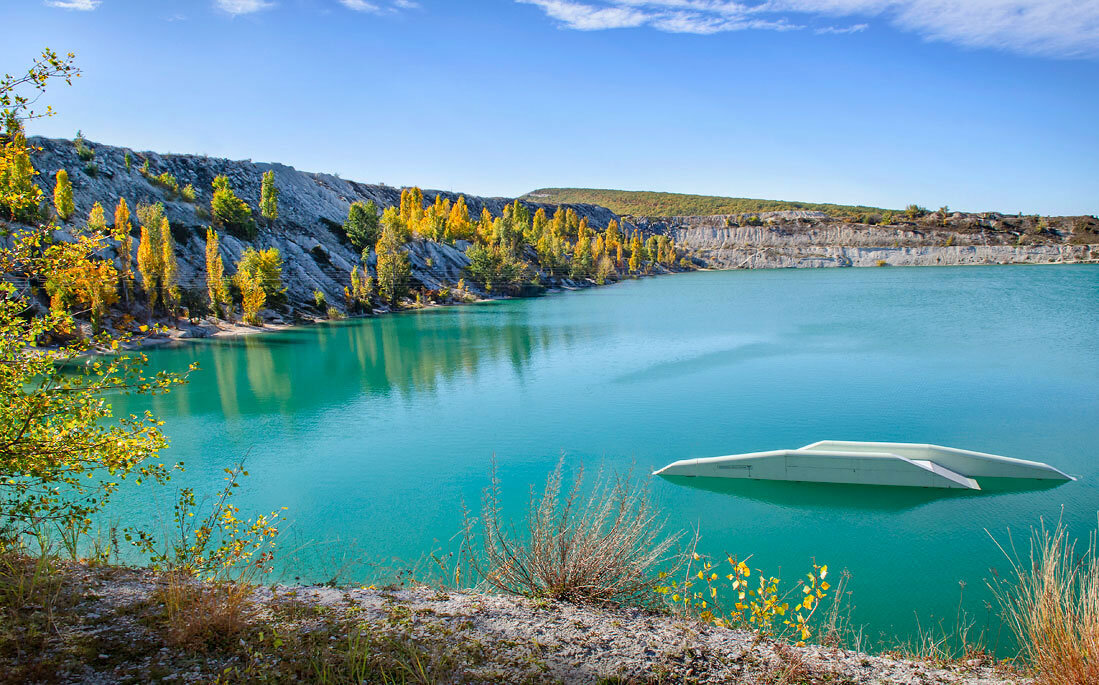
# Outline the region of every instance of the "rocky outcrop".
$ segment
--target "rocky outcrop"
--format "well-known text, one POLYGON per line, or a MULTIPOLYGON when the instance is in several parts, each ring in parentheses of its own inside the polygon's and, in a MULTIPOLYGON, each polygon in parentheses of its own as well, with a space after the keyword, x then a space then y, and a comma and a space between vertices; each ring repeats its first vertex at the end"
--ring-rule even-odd
MULTIPOLYGON (((225 259, 234 263, 248 246, 279 248, 284 260, 284 280, 292 308, 308 307, 316 290, 323 292, 329 302, 342 302, 352 267, 360 263, 360 256, 343 233, 342 226, 352 201, 373 201, 381 208, 399 204, 401 189, 390 186, 358 183, 329 174, 303 172, 282 164, 229 160, 196 155, 141 152, 87 142, 95 156, 89 161, 81 160, 71 140, 35 138, 30 142, 40 149, 34 159, 42 188, 51 196, 55 171, 66 168, 73 185, 77 217, 86 217, 94 202, 101 201, 109 217, 118 198, 125 197, 132 207, 138 202, 164 202, 177 246, 180 286, 197 293, 205 292, 205 231, 210 222, 208 211, 212 194, 211 183, 216 175, 227 175, 235 193, 254 209, 258 207, 262 173, 273 170, 279 194, 279 219, 269 226, 260 219, 256 238, 247 240, 222 232, 222 248, 225 259), (197 192, 193 203, 159 185, 151 178, 164 172, 173 175, 180 187, 191 184, 197 192), (147 159, 150 174, 140 172, 147 159)), ((433 290, 457 283, 469 263, 464 244, 453 246, 418 240, 409 244, 414 283, 433 290)), ((472 217, 478 216, 484 207, 498 216, 512 199, 465 196, 472 217)), ((569 205, 594 226, 604 226, 617 215, 605 208, 588 205, 569 205)), ((425 190, 425 200, 432 201, 437 194, 454 201, 459 194, 443 191, 425 190)), ((533 211, 542 206, 551 214, 558 207, 525 202, 533 211)))
POLYGON ((997 214, 953 214, 944 221, 938 215, 881 226, 847 222, 816 212, 774 212, 752 215, 629 219, 625 225, 669 235, 701 265, 716 268, 794 268, 896 265, 901 266, 1083 262, 1099 260, 1099 221, 1092 217, 1008 217, 997 214))

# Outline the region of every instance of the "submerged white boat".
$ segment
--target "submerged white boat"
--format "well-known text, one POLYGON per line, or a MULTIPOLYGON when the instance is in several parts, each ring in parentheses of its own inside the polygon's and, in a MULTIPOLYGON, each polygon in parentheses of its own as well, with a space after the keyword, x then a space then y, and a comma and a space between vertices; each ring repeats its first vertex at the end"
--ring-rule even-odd
POLYGON ((676 461, 655 472, 654 475, 751 479, 981 490, 977 478, 1008 478, 1070 481, 1074 479, 1056 468, 1043 463, 966 450, 927 444, 876 442, 821 441, 796 449, 780 450, 676 461))

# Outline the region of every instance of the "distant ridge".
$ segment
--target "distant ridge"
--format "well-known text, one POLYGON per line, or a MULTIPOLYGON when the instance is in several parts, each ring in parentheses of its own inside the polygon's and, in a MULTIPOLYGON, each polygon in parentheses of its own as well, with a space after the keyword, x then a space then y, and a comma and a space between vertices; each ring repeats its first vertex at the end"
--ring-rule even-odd
POLYGON ((834 216, 855 216, 867 214, 879 214, 887 210, 878 207, 741 198, 644 191, 630 191, 603 189, 562 188, 544 188, 527 193, 521 199, 552 204, 592 204, 605 207, 620 215, 658 217, 685 216, 704 216, 787 210, 818 211, 834 216))

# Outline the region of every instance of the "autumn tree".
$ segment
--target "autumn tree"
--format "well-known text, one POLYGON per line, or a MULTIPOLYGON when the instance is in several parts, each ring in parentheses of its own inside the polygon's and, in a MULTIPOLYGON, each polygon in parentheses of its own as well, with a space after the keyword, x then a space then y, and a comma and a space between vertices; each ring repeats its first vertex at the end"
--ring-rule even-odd
POLYGON ((273 222, 278 218, 278 199, 279 191, 274 182, 274 170, 269 170, 262 175, 261 188, 260 208, 261 214, 267 221, 269 226, 273 222))
POLYGON ((247 323, 255 325, 262 325, 262 320, 259 315, 265 304, 266 297, 260 277, 256 274, 249 271, 239 270, 234 277, 237 286, 241 292, 242 300, 243 319, 247 323))
POLYGON ((104 210, 100 202, 96 201, 89 212, 89 216, 87 222, 87 227, 89 231, 101 234, 106 234, 106 222, 104 210))
POLYGON ((446 235, 448 242, 452 242, 456 240, 466 240, 468 241, 473 239, 473 225, 471 222, 468 208, 464 196, 460 196, 451 208, 446 221, 446 235))
POLYGON ((423 194, 421 189, 417 187, 413 187, 402 190, 400 202, 400 217, 409 231, 415 231, 419 225, 423 215, 423 194))
POLYGON ((629 270, 634 273, 640 273, 642 265, 642 254, 643 246, 639 232, 635 231, 632 235, 630 249, 629 270))
MULTIPOLYGON (((101 334, 92 340, 58 337, 58 333, 76 329, 74 314, 62 308, 35 315, 35 289, 6 282, 0 283, 0 412, 0 518, 6 538, 51 531, 73 540, 88 532, 96 515, 125 480, 165 480, 170 470, 154 459, 166 443, 152 414, 118 419, 112 415, 111 398, 122 392, 160 394, 184 379, 174 374, 144 375, 144 355, 127 353, 97 357, 92 364, 81 360, 92 344, 106 350, 120 350, 122 340, 101 334), (39 346, 46 341, 61 342, 49 347, 39 346)), ((0 247, 0 273, 17 274, 31 284, 44 284, 64 273, 71 276, 76 298, 86 297, 93 316, 103 312, 114 288, 113 266, 101 257, 108 247, 105 235, 74 226, 67 241, 52 241, 53 226, 15 227, 0 247)), ((35 113, 30 107, 51 80, 69 81, 80 73, 72 66, 72 55, 63 58, 47 49, 26 74, 0 78, 0 116, 9 121, 48 115, 52 110, 35 113), (28 96, 21 93, 20 87, 37 91, 28 96)), ((13 159, 17 166, 25 165, 19 155, 9 156, 19 136, 6 137, 0 172, 0 203, 10 213, 27 209, 25 188, 10 185, 13 159)), ((27 166, 16 175, 27 177, 27 166)))
POLYGON ((163 301, 168 309, 172 311, 179 305, 181 294, 178 284, 178 264, 175 253, 175 242, 171 232, 169 222, 166 217, 162 217, 159 234, 161 255, 160 263, 161 269, 160 281, 163 301))
POLYGON ((250 247, 245 250, 237 267, 237 273, 246 272, 254 276, 259 282, 264 292, 266 302, 273 307, 285 304, 286 287, 282 283, 282 271, 283 263, 279 250, 273 247, 259 250, 250 247))
POLYGON ((140 238, 137 253, 137 267, 142 279, 142 285, 147 295, 150 311, 154 310, 161 287, 161 277, 163 273, 163 252, 161 233, 166 222, 163 205, 159 203, 153 205, 138 203, 137 212, 140 227, 140 238))
POLYGON ((130 213, 125 198, 119 198, 114 214, 113 237, 118 243, 117 252, 121 266, 119 273, 121 283, 128 302, 129 294, 131 290, 133 281, 132 260, 132 242, 130 213))
POLYGON ((580 238, 575 242, 570 275, 574 278, 585 278, 591 274, 593 266, 593 257, 591 247, 591 240, 585 236, 580 238))
POLYGON ((72 217, 75 211, 72 186, 67 172, 64 168, 57 171, 55 178, 55 186, 53 196, 55 211, 60 220, 65 221, 72 217))
POLYGON ((29 223, 36 219, 38 208, 42 198, 42 192, 33 181, 38 172, 34 169, 30 156, 31 148, 27 143, 21 122, 12 114, 8 114, 5 123, 6 130, 0 138, 2 145, 0 152, 0 207, 10 219, 29 223))
POLYGON ((220 252, 220 236, 213 228, 207 228, 205 254, 206 260, 206 283, 211 306, 215 316, 219 318, 225 318, 227 312, 226 308, 230 303, 229 285, 224 273, 224 264, 220 252))
POLYGON ((380 236, 377 206, 372 199, 365 203, 358 201, 352 203, 348 211, 348 217, 344 224, 345 233, 355 248, 360 252, 374 246, 380 236))

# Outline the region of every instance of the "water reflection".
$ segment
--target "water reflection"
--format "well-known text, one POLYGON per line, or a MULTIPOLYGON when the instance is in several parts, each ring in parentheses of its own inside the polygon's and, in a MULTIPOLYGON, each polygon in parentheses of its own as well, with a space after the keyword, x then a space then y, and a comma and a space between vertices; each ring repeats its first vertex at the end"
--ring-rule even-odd
POLYGON ((192 361, 199 361, 200 369, 188 386, 155 400, 158 413, 177 416, 219 413, 229 417, 276 412, 289 415, 321 406, 343 403, 362 395, 411 395, 437 392, 441 383, 476 375, 486 365, 506 361, 520 381, 536 353, 585 333, 574 326, 531 325, 529 310, 502 303, 442 312, 431 310, 369 320, 347 321, 280 332, 276 334, 200 342, 165 351, 160 366, 183 368, 192 361))
POLYGON ((742 479, 675 476, 659 476, 672 484, 795 509, 838 509, 897 512, 918 508, 934 501, 996 496, 1004 494, 1047 490, 1062 485, 1060 481, 1016 479, 986 479, 979 482, 983 490, 895 487, 866 485, 742 479))

